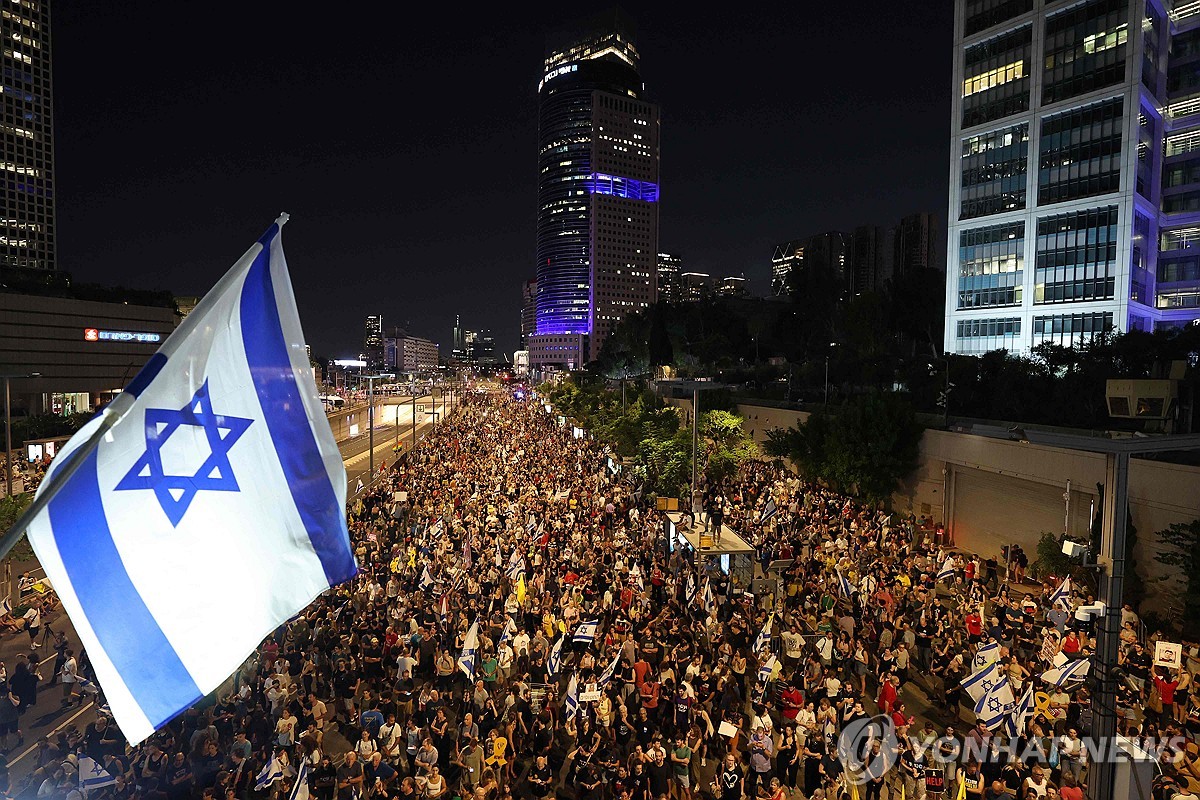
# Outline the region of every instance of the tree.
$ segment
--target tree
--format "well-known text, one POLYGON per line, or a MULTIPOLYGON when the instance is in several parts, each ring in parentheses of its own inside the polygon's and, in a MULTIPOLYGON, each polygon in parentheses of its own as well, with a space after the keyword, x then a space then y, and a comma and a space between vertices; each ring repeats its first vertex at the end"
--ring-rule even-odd
MULTIPOLYGON (((1200 606, 1200 518, 1187 523, 1177 523, 1157 532, 1156 536, 1167 549, 1156 554, 1155 558, 1159 563, 1179 569, 1177 577, 1172 579, 1180 607, 1189 611, 1200 606)), ((1200 640, 1200 615, 1193 613, 1182 614, 1183 637, 1192 641, 1200 640)))
POLYGON ((916 420, 913 409, 906 399, 894 393, 875 393, 850 399, 840 410, 828 441, 827 461, 831 475, 842 487, 855 487, 859 495, 873 502, 882 502, 889 499, 898 481, 913 471, 917 463, 920 440, 923 430, 916 420))
POLYGON ((674 364, 674 353, 666 323, 667 308, 665 303, 659 301, 651 308, 651 323, 649 336, 647 344, 649 365, 654 367, 674 364))

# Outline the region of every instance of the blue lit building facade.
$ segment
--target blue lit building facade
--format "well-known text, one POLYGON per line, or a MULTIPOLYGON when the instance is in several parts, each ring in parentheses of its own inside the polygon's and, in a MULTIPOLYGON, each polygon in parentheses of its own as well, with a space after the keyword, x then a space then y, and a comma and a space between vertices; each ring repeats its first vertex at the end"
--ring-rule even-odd
POLYGON ((948 230, 946 351, 976 354, 1001 348, 1024 353, 1046 340, 1071 347, 1106 329, 1157 331, 1192 324, 1200 315, 1200 3, 1193 0, 956 0, 954 97, 948 230))
POLYGON ((633 25, 621 12, 609 12, 549 38, 544 74, 539 85, 539 181, 538 185, 536 331, 528 340, 531 367, 557 366, 578 367, 596 358, 607 334, 624 315, 643 309, 655 301, 658 239, 659 169, 659 108, 645 98, 633 25))

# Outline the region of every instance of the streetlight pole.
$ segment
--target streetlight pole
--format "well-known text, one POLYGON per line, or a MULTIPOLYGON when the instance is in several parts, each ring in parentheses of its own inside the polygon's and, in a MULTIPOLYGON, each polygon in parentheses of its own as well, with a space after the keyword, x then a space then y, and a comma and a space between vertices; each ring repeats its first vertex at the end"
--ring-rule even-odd
POLYGON ((411 436, 410 451, 415 448, 416 440, 416 385, 414 380, 410 385, 411 402, 412 406, 411 425, 411 436))
POLYGON ((368 406, 369 440, 369 467, 368 480, 374 477, 374 417, 373 394, 373 384, 376 376, 372 375, 368 377, 368 406))
MULTIPOLYGON (((692 467, 691 496, 690 501, 694 501, 697 490, 698 462, 697 460, 698 442, 699 391, 699 387, 694 387, 693 397, 692 422, 692 467)), ((693 513, 697 510, 693 508, 693 513)))

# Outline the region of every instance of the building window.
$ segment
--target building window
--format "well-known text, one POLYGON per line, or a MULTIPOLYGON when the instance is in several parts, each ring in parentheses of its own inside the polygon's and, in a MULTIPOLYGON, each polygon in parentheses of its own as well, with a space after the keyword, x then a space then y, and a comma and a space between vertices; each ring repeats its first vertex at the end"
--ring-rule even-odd
POLYGON ((1113 330, 1113 312, 1097 312, 1094 313, 1070 314, 1034 317, 1034 345, 1049 341, 1067 347, 1078 346, 1098 334, 1113 330))
POLYGON ((1031 39, 1032 28, 1028 25, 965 49, 964 54, 963 109, 962 127, 966 128, 1028 110, 1031 39))
POLYGON ((1141 79, 1143 84, 1153 96, 1159 99, 1159 84, 1160 74, 1159 65, 1164 19, 1151 3, 1147 1, 1145 9, 1146 15, 1143 21, 1142 29, 1143 33, 1143 58, 1141 79))
POLYGON ((1028 146, 1028 122, 967 138, 962 143, 960 219, 967 219, 1010 210, 1025 208, 1028 146))
POLYGON ((962 353, 979 353, 1002 349, 1011 349, 1018 344, 1021 328, 1021 321, 1019 317, 970 319, 956 321, 956 351, 962 353))
POLYGON ((964 36, 970 36, 1007 20, 1028 12, 1033 9, 1033 0, 966 0, 964 7, 964 36))
POLYGON ((1124 78, 1128 30, 1128 0, 1095 0, 1046 18, 1042 104, 1048 104, 1121 82, 1124 78))
POLYGON ((1130 300, 1148 306, 1152 304, 1155 283, 1153 274, 1150 270, 1148 253, 1154 241, 1151 219, 1140 212, 1134 211, 1134 229, 1130 244, 1130 255, 1131 277, 1130 300))
POLYGON ((1019 305, 1022 301, 1024 238, 1024 221, 964 231, 960 233, 958 292, 958 305, 960 309, 992 306, 1019 305))
POLYGON ((1103 208, 1039 218, 1037 243, 1034 304, 1107 299, 1113 299, 1115 286, 1118 212, 1116 205, 1103 208))
POLYGON ((1122 140, 1121 126, 1123 98, 1116 98, 1042 118, 1042 132, 1039 148, 1038 204, 1041 205, 1116 191, 1120 185, 1120 159, 1122 140))

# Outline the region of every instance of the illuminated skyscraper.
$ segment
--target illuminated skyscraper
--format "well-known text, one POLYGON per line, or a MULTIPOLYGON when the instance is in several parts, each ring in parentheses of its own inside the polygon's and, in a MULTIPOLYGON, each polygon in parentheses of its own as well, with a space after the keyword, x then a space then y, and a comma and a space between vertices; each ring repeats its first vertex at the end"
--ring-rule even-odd
POLYGON ((539 91, 539 182, 538 189, 536 334, 529 337, 530 366, 580 366, 596 357, 605 337, 623 316, 647 307, 656 300, 659 180, 659 108, 647 99, 640 75, 633 22, 615 9, 550 36, 539 91))
POLYGON ((0 266, 42 270, 56 270, 55 241, 54 171, 52 116, 50 0, 24 0, 6 4, 0 22, 0 34, 3 40, 4 84, 0 102, 3 108, 3 119, 0 123, 0 146, 7 177, 0 216, 0 266))
POLYGON ((945 346, 948 351, 973 354, 1001 348, 1025 352, 1043 342, 1074 346, 1104 330, 1163 330, 1192 324, 1200 315, 1200 230, 1200 65, 1193 55, 1200 49, 1200 4, 1194 0, 1088 0, 1072 3, 1043 0, 957 0, 948 242, 945 346))
POLYGON ((363 352, 369 369, 374 370, 382 369, 384 365, 384 342, 382 320, 381 315, 371 315, 366 318, 364 326, 363 352))

